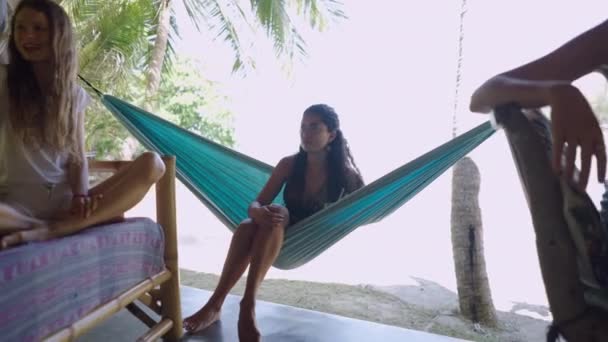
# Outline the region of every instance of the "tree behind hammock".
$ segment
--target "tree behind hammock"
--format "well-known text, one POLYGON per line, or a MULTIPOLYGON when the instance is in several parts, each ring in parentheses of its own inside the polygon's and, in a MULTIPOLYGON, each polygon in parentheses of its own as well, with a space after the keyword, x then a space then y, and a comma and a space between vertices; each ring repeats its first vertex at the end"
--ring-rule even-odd
MULTIPOLYGON (((465 157, 455 164, 453 169, 452 178, 451 235, 460 311, 463 316, 475 323, 481 323, 487 326, 493 327, 497 325, 496 314, 491 295, 485 263, 485 257, 483 245, 483 229, 479 199, 479 194, 481 178, 478 168, 470 157, 465 157)), ((453 119, 453 138, 457 135, 458 98, 462 74, 462 53, 464 34, 464 16, 466 12, 466 0, 462 0, 460 18, 459 51, 457 65, 453 119)))
POLYGON ((487 326, 496 327, 496 314, 491 295, 486 268, 483 241, 483 229, 481 213, 479 202, 479 194, 481 179, 478 167, 468 156, 456 163, 453 170, 452 193, 451 226, 452 247, 456 274, 460 313, 474 323, 481 323, 487 326))

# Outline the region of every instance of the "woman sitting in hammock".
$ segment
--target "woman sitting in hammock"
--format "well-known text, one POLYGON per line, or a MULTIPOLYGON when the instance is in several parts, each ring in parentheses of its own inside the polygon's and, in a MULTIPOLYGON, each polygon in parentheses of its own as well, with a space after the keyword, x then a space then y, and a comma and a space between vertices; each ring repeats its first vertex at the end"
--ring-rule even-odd
POLYGON ((549 54, 528 64, 496 76, 485 82, 472 96, 470 110, 476 112, 488 112, 499 105, 515 102, 525 108, 536 108, 547 105, 551 107, 553 146, 553 165, 556 172, 565 171, 566 179, 573 179, 577 149, 580 149, 581 170, 577 185, 580 190, 585 190, 588 181, 592 155, 597 158, 598 182, 604 182, 606 172, 606 154, 603 136, 597 120, 589 104, 582 94, 571 82, 608 64, 608 20, 601 24, 585 32, 549 54), (560 164, 562 152, 566 155, 565 167, 560 164))
POLYGON ((301 124, 301 147, 297 154, 283 158, 275 168, 267 183, 249 209, 249 218, 242 222, 234 233, 221 276, 217 287, 208 302, 195 314, 184 320, 185 329, 191 332, 203 330, 219 319, 222 305, 229 292, 249 266, 246 288, 241 304, 238 326, 238 331, 241 341, 257 341, 261 338, 255 323, 255 299, 259 287, 266 273, 277 257, 283 242, 284 231, 291 225, 319 211, 328 203, 337 201, 341 197, 363 186, 363 181, 359 171, 355 164, 346 141, 340 128, 337 114, 331 107, 321 104, 311 106, 304 112, 301 124), (285 184, 284 199, 286 207, 271 203, 285 184))
POLYGON ((71 22, 63 9, 52 0, 23 0, 18 6, 12 19, 12 27, 9 45, 9 65, 0 65, 0 226, 1 248, 32 241, 40 241, 75 233, 87 227, 117 218, 140 201, 149 189, 164 174, 164 164, 157 154, 145 153, 115 175, 94 188, 88 188, 88 170, 84 142, 84 112, 89 99, 86 93, 77 83, 77 62, 71 22))

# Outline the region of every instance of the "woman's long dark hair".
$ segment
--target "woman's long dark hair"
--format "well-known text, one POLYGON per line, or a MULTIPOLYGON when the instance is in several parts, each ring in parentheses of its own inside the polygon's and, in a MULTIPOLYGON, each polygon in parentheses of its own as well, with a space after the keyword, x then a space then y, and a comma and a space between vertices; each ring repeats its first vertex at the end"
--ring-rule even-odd
MULTIPOLYGON (((315 104, 306 109, 304 114, 312 114, 317 115, 326 126, 330 132, 335 132, 336 136, 328 146, 328 164, 327 172, 328 200, 331 202, 337 201, 343 192, 347 190, 351 181, 359 184, 363 183, 361 175, 359 170, 355 163, 347 142, 340 128, 340 124, 338 116, 335 110, 331 107, 325 104, 315 104)), ((305 180, 305 176, 307 165, 307 152, 300 147, 298 154, 296 156, 294 165, 288 181, 289 189, 290 193, 302 194, 304 190, 305 180)))

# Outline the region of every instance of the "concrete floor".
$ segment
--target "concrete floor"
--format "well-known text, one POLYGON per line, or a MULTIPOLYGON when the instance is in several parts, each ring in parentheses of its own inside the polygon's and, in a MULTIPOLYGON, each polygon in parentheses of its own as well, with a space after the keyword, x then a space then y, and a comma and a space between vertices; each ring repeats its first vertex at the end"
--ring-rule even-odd
MULTIPOLYGON (((256 312, 258 327, 262 334, 262 340, 268 342, 313 342, 364 341, 399 342, 407 341, 420 342, 438 342, 461 341, 457 339, 391 326, 303 309, 273 303, 258 301, 256 312)), ((79 341, 93 342, 126 341, 134 341, 145 332, 146 327, 129 313, 124 310, 81 337, 79 341)), ((184 335, 183 341, 227 342, 238 341, 237 328, 237 322, 240 297, 230 295, 224 305, 221 321, 213 325, 205 331, 195 335, 184 335)), ((182 301, 182 314, 186 317, 196 311, 210 297, 210 292, 188 287, 181 287, 182 301)))

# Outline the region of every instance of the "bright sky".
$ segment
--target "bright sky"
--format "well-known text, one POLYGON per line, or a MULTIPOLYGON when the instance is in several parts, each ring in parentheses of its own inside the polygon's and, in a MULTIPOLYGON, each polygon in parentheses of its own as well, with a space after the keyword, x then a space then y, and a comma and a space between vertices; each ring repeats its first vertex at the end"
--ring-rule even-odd
MULTIPOLYGON (((257 71, 244 80, 230 75, 230 55, 221 44, 207 44, 194 32, 185 32, 183 53, 204 59, 206 76, 221 82, 231 97, 235 112, 238 150, 273 164, 280 158, 296 151, 299 141, 298 129, 302 111, 310 104, 321 102, 333 105, 341 116, 343 130, 351 145, 355 158, 368 182, 450 139, 457 52, 459 1, 377 1, 345 1, 348 19, 329 32, 308 37, 310 59, 303 65, 298 65, 290 80, 279 71, 269 53, 259 59, 257 71)), ((451 172, 448 172, 390 217, 378 224, 358 230, 308 265, 288 273, 272 269, 269 277, 348 283, 409 284, 409 276, 427 278, 455 291, 449 227, 451 172)), ((465 23, 463 85, 461 90, 459 123, 463 132, 488 118, 468 112, 468 100, 472 91, 488 77, 547 53, 562 43, 605 19, 608 7, 606 0, 580 1, 469 0, 465 23)), ((499 308, 506 308, 508 300, 544 304, 546 300, 537 260, 529 214, 504 136, 500 131, 471 154, 482 171, 481 203, 485 237, 486 260, 493 296, 499 308)), ((200 227, 201 215, 194 198, 184 193, 179 216, 180 226, 196 244, 180 246, 181 266, 208 272, 220 273, 230 235, 220 223, 209 220, 205 227, 200 227)), ((594 95, 605 89, 600 77, 591 77, 582 83, 587 94, 594 95)), ((589 190, 598 204, 602 188, 594 183, 589 190)))

